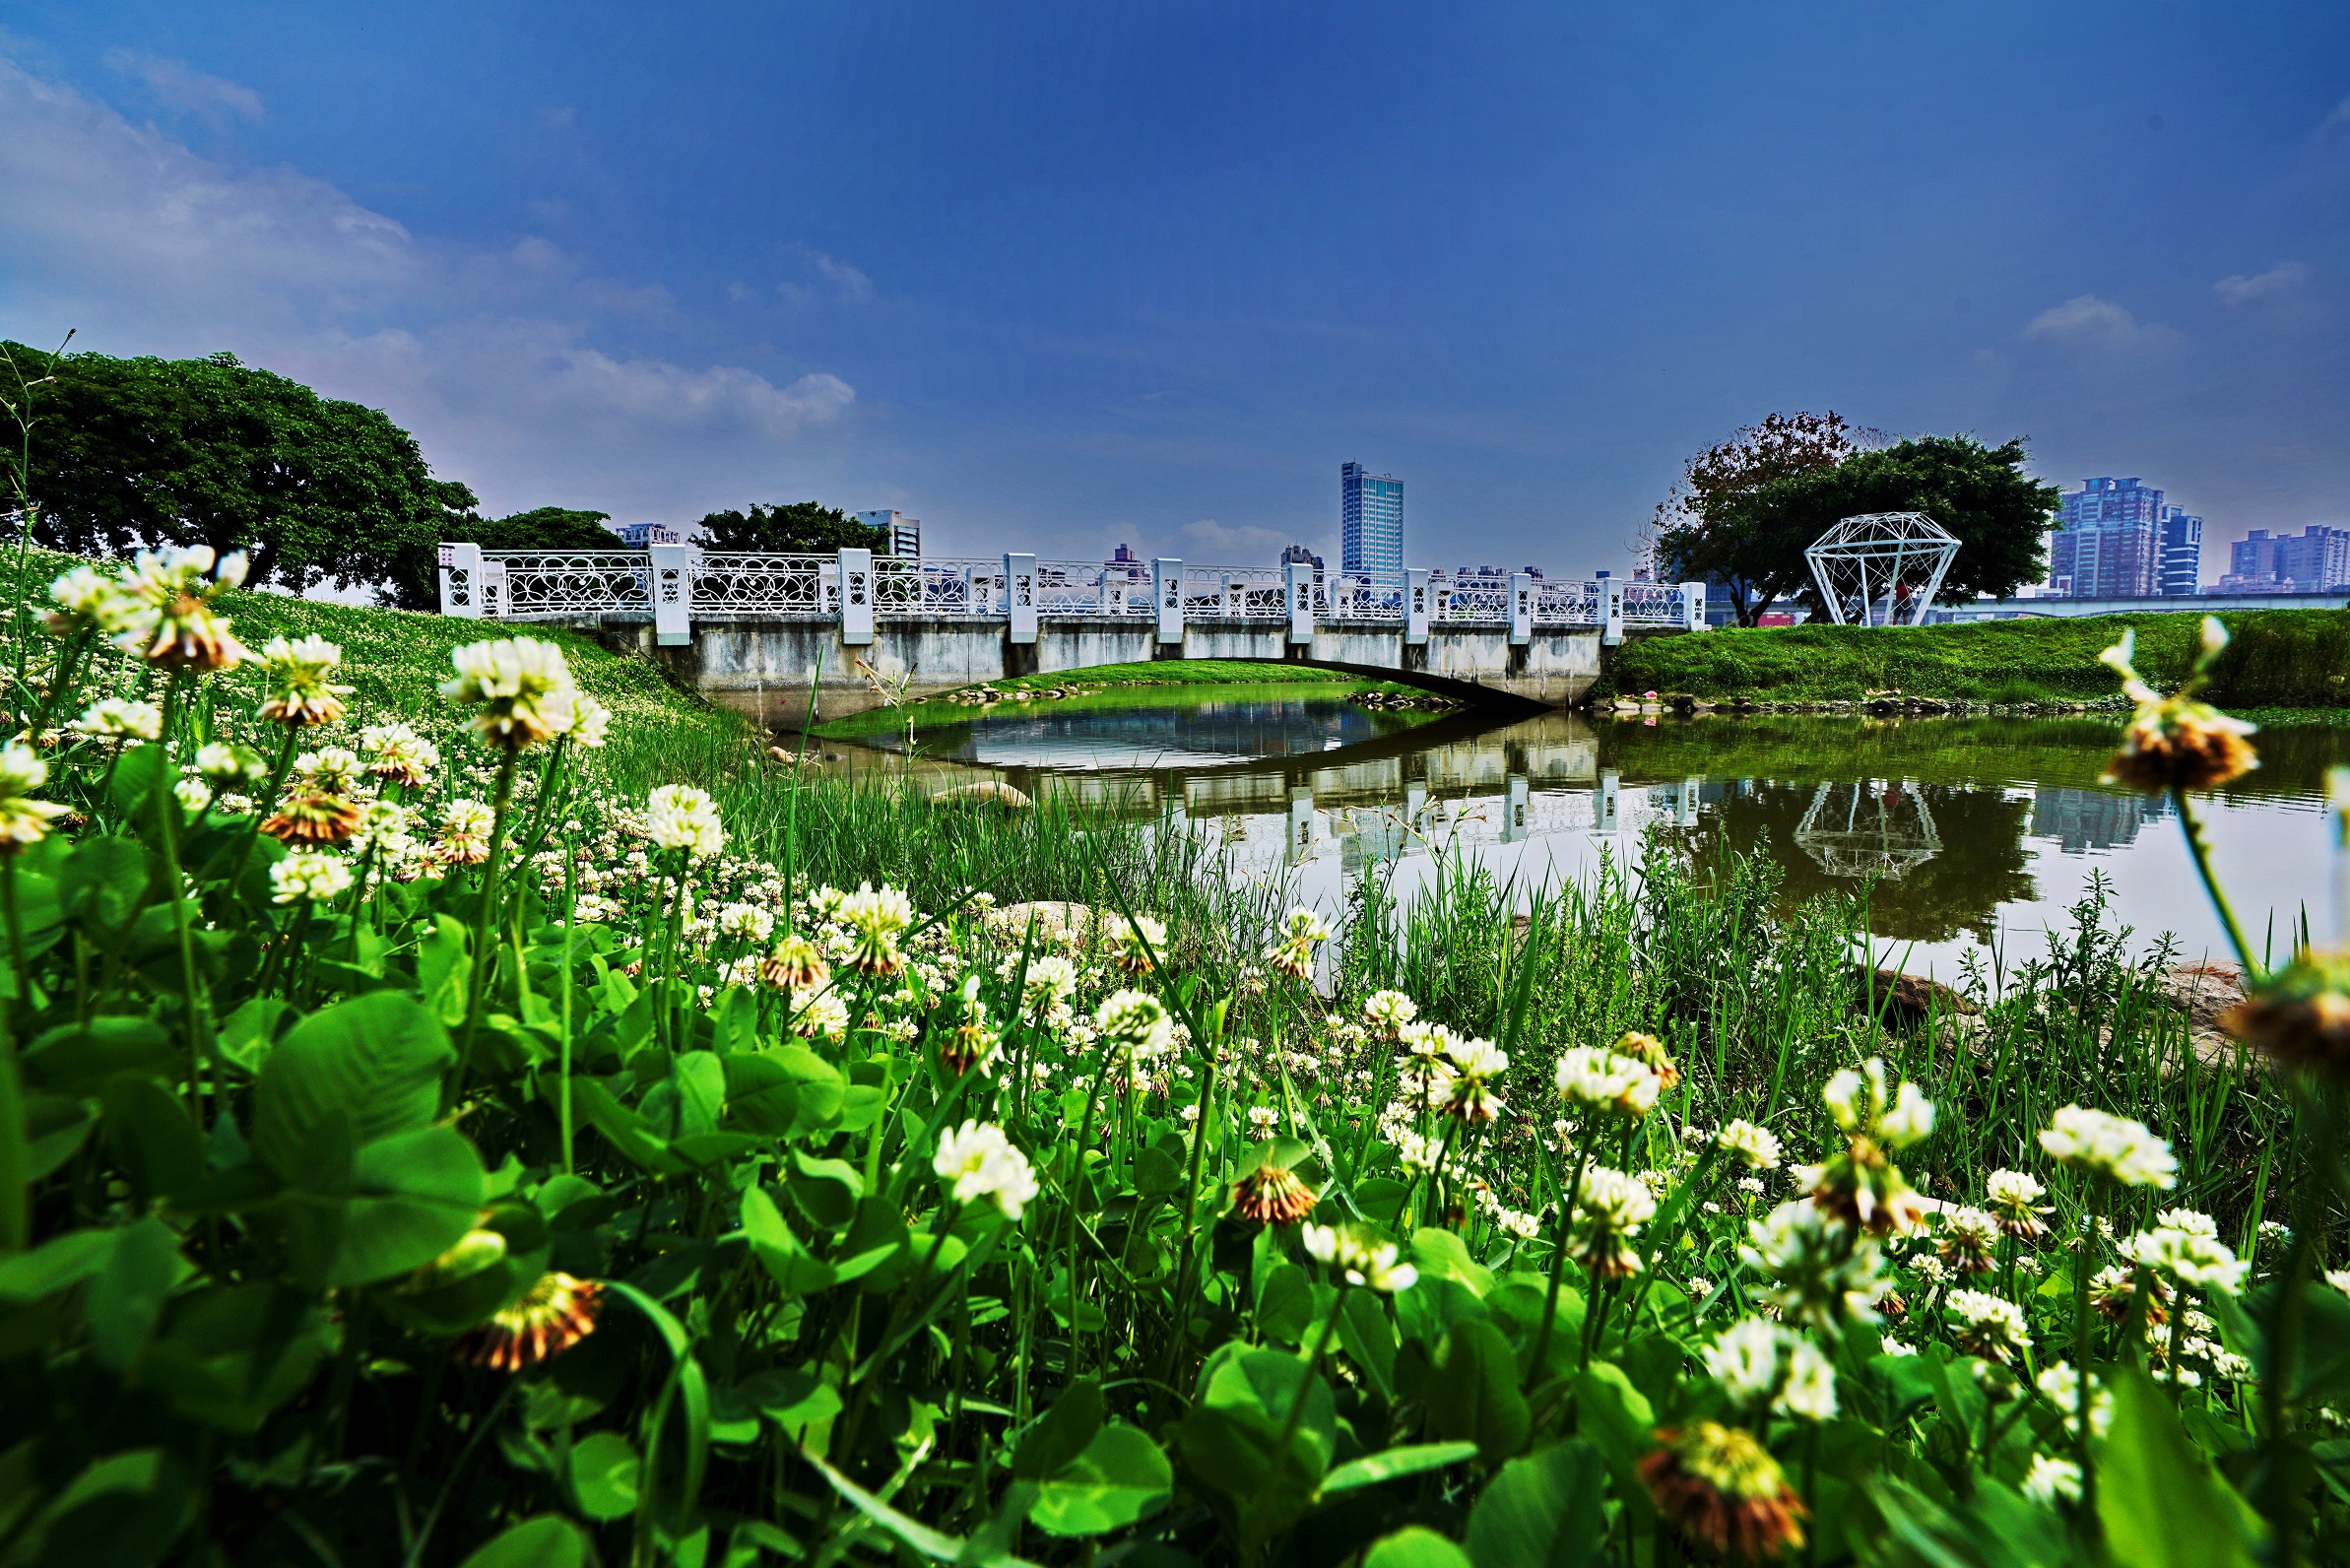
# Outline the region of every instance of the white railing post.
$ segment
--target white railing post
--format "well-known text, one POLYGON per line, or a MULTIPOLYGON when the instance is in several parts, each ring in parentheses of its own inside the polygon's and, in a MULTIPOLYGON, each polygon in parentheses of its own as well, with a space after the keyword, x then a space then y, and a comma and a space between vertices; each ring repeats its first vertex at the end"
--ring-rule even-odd
POLYGON ((1706 584, 1702 581, 1685 581, 1680 586, 1683 602, 1684 629, 1690 631, 1703 631, 1709 628, 1706 619, 1706 584))
POLYGON ((479 601, 483 616, 488 619, 501 619, 510 612, 511 608, 508 592, 507 566, 504 561, 484 557, 479 580, 479 601))
POLYGON ((1614 768, 1600 770, 1596 801, 1595 831, 1613 833, 1619 826, 1620 772, 1614 768))
POLYGON ((1533 579, 1530 573, 1519 572, 1509 575, 1509 604, 1510 643, 1514 646, 1524 646, 1531 642, 1533 626, 1533 579))
POLYGON ((1125 581, 1123 573, 1115 574, 1105 565, 1098 582, 1098 613, 1104 617, 1124 615, 1125 581))
POLYGON ((1524 841, 1529 837, 1530 780, 1525 773, 1513 773, 1506 776, 1505 813, 1500 837, 1500 842, 1509 843, 1524 841))
POLYGON ((1624 639, 1623 580, 1611 576, 1601 581, 1602 644, 1608 646, 1620 645, 1624 639))
POLYGON ((875 635, 875 618, 873 553, 869 548, 845 548, 838 551, 836 563, 841 635, 844 646, 867 646, 873 643, 875 635))
POLYGON ((1431 605, 1430 601, 1429 568, 1409 568, 1406 572, 1405 601, 1405 640, 1406 645, 1423 646, 1428 642, 1431 605))
POLYGON ((480 588, 483 572, 482 551, 477 543, 444 543, 439 546, 439 581, 440 613, 445 616, 466 619, 481 619, 480 588))
POLYGON ((1003 556, 1011 643, 1016 644, 1034 644, 1038 639, 1038 621, 1036 556, 1032 554, 1007 554, 1003 556))
POLYGON ((691 643, 690 618, 690 550, 685 545, 652 545, 647 549, 649 596, 653 605, 657 646, 678 646, 691 643))
POLYGON ((1288 629, 1287 641, 1292 644, 1309 644, 1313 641, 1314 614, 1312 569, 1310 563, 1291 561, 1284 565, 1284 596, 1287 607, 1288 629))
POLYGON ((1173 557, 1155 557, 1153 563, 1153 586, 1158 641, 1179 643, 1184 640, 1185 612, 1182 559, 1173 557))

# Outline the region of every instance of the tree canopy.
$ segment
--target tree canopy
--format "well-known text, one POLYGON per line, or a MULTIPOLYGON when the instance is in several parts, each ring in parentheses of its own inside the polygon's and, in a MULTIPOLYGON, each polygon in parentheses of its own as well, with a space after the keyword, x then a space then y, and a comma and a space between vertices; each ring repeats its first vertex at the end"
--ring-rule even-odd
MULTIPOLYGON (((426 554, 478 504, 466 485, 433 479, 414 437, 378 410, 323 397, 300 383, 220 354, 198 359, 123 359, 84 352, 60 357, 36 408, 30 452, 30 487, 38 511, 34 537, 47 546, 80 554, 113 555, 162 543, 200 544, 250 555, 249 580, 301 591, 323 583, 346 587, 395 580, 419 550, 426 554)), ((49 357, 12 343, 5 350, 21 363, 47 363, 49 357)))
POLYGON ((1944 600, 2007 594, 2044 574, 2045 533, 2060 492, 2024 472, 2029 454, 2021 438, 1991 448, 1969 434, 1918 436, 1881 445, 1832 414, 1777 416, 1693 458, 1659 512, 1658 553, 1672 574, 1704 577, 1730 588, 1738 622, 1748 625, 1780 600, 1801 600, 1820 612, 1803 551, 1842 518, 1872 512, 1915 511, 1930 517, 1957 538, 1961 546, 1940 590, 1944 600))
POLYGON ((884 531, 862 523, 846 512, 812 500, 798 503, 751 504, 747 510, 712 511, 700 520, 701 545, 709 551, 762 553, 822 553, 847 548, 885 549, 884 531))

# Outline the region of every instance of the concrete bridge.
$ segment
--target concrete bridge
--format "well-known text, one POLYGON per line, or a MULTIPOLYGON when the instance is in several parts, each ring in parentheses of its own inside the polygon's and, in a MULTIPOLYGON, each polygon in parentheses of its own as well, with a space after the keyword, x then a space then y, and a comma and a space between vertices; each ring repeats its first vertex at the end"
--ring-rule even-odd
POLYGON ((1157 659, 1222 659, 1311 663, 1469 696, 1499 693, 1554 707, 1575 701, 1599 679, 1603 649, 1635 634, 1704 630, 1704 585, 1509 575, 1457 577, 1432 569, 1343 573, 1297 562, 1275 567, 1209 566, 1162 556, 1145 565, 1044 559, 1020 553, 981 559, 880 556, 859 549, 824 555, 705 554, 685 546, 568 553, 485 552, 470 543, 440 546, 441 612, 456 617, 557 624, 634 642, 714 698, 776 722, 801 718, 814 686, 818 716, 826 719, 993 680, 1157 659))

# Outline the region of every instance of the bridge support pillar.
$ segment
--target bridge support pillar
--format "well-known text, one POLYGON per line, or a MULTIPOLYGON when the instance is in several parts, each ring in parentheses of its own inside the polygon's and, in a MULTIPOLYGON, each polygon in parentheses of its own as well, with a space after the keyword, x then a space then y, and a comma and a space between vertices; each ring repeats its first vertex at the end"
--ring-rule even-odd
POLYGON ((1158 641, 1165 643, 1181 643, 1184 639, 1184 614, 1183 561, 1174 557, 1156 557, 1153 562, 1153 588, 1158 641))
POLYGON ((484 565, 480 545, 469 543, 444 543, 439 546, 438 578, 440 612, 443 616, 479 620, 483 613, 478 596, 484 565))
POLYGON ((1623 580, 1610 576, 1602 581, 1602 646, 1619 646, 1624 639, 1623 580))
POLYGON ((1006 554, 1003 558, 1008 600, 1009 641, 1018 645, 1033 645, 1038 638, 1038 621, 1036 556, 1032 554, 1006 554))
POLYGON ((1694 632, 1709 629, 1706 618, 1706 584, 1702 581, 1687 581, 1680 584, 1683 603, 1683 629, 1694 632))
POLYGON ((1510 642, 1513 647, 1524 647, 1531 643, 1533 626, 1532 586, 1533 578, 1528 572, 1511 573, 1509 585, 1510 642))
POLYGON ((870 646, 875 639, 875 603, 872 553, 869 549, 843 549, 838 552, 837 565, 842 643, 846 646, 870 646))
POLYGON ((1424 648, 1429 638, 1430 610, 1430 573, 1428 568, 1408 568, 1406 572, 1404 645, 1424 648))
POLYGON ((1314 614, 1312 568, 1311 563, 1291 561, 1284 564, 1284 596, 1288 611, 1288 642, 1294 645, 1311 643, 1314 635, 1314 614))
POLYGON ((648 548, 650 596, 653 602, 656 646, 682 646, 691 644, 690 614, 690 563, 688 547, 682 545, 653 545, 648 548))

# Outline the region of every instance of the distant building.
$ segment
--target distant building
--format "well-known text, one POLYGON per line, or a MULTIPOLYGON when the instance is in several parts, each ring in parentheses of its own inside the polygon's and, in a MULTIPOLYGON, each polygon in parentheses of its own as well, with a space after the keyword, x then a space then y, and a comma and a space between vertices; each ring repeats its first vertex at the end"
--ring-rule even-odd
POLYGON ((1403 567, 1403 482, 1391 476, 1368 474, 1359 463, 1348 461, 1341 466, 1341 571, 1402 571, 1403 567))
POLYGON ((1302 544, 1292 544, 1281 552, 1278 563, 1284 566, 1291 563, 1308 563, 1318 572, 1325 569, 1324 558, 1314 554, 1302 544))
POLYGON ((1130 583, 1142 581, 1147 573, 1146 563, 1124 542, 1118 545, 1105 564, 1105 575, 1112 579, 1122 578, 1130 583))
POLYGON ((610 526, 623 545, 630 549, 644 549, 654 545, 675 545, 684 542, 680 531, 668 525, 645 522, 610 526))
POLYGON ((2199 589, 2203 519, 2175 506, 2166 506, 2163 513, 2159 591, 2164 597, 2196 595, 2199 589))
POLYGON ((2056 596, 2083 598, 2141 598, 2158 596, 2164 584, 2164 490, 2143 486, 2137 477, 2087 479, 2083 490, 2062 496, 2058 523, 2051 539, 2051 588, 2056 596))
POLYGON ((894 510, 881 509, 856 513, 859 521, 869 527, 882 530, 881 554, 889 556, 917 558, 922 555, 920 520, 907 517, 894 510))
POLYGON ((2265 530, 2253 530, 2230 547, 2230 570, 2221 580, 2221 591, 2243 593, 2317 593, 2350 588, 2350 529, 2311 525, 2299 536, 2271 535, 2265 530))

